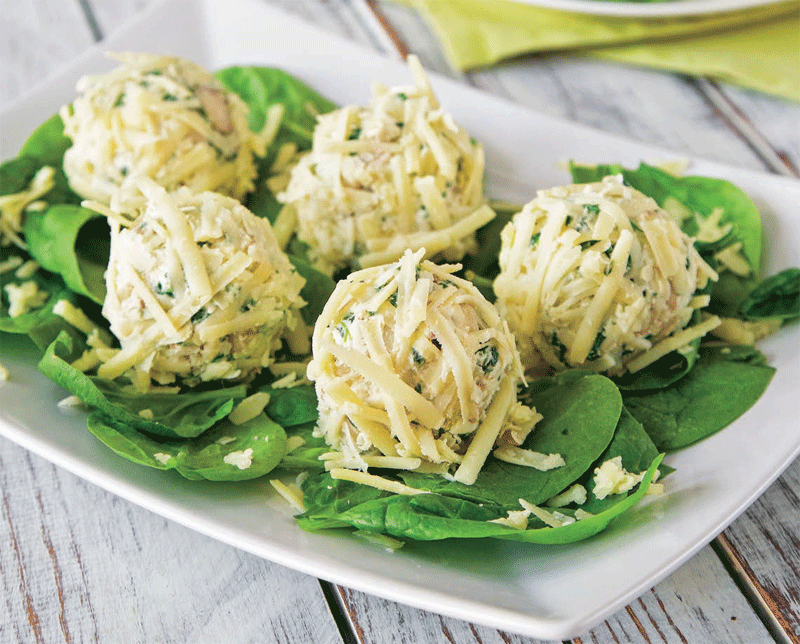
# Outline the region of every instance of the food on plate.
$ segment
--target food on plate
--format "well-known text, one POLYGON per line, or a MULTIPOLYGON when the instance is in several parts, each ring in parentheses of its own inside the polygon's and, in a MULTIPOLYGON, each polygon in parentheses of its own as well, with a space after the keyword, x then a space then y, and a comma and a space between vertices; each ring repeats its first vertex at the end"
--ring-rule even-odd
POLYGON ((612 375, 639 371, 669 352, 680 348, 719 325, 719 319, 712 316, 687 328, 698 310, 709 304, 709 294, 701 294, 711 280, 717 280, 717 273, 702 259, 690 238, 654 200, 624 183, 619 175, 608 175, 599 182, 564 186, 540 191, 501 232, 500 272, 494 283, 498 307, 516 335, 525 369, 533 374, 548 369, 585 368, 612 375))
POLYGON ((211 192, 195 193, 184 187, 170 193, 147 178, 136 183, 146 203, 137 213, 108 212, 112 218, 110 257, 106 274, 107 294, 102 310, 122 349, 98 368, 98 375, 110 380, 132 369, 134 382, 146 389, 151 379, 160 384, 176 382, 191 385, 211 380, 247 381, 269 364, 285 333, 304 332, 297 310, 304 304, 299 295, 304 283, 278 246, 268 221, 256 217, 235 199, 211 192))
POLYGON ((352 266, 366 267, 396 261, 408 247, 414 250, 425 247, 428 253, 452 262, 475 250, 474 231, 495 216, 484 203, 483 190, 484 155, 482 146, 463 129, 439 103, 417 58, 409 55, 408 62, 414 77, 414 85, 390 88, 376 83, 369 106, 350 105, 320 116, 314 132, 312 149, 293 168, 288 186, 277 198, 297 212, 299 239, 309 245, 312 258, 329 271, 352 266))
MULTIPOLYGON (((62 173, 70 141, 57 115, 39 126, 16 158, 3 163, 0 190, 0 331, 29 335, 40 351, 34 357, 41 372, 70 394, 63 406, 86 404, 88 430, 119 455, 150 468, 173 469, 187 479, 238 480, 262 476, 279 465, 296 483, 274 482, 301 513, 297 522, 307 531, 351 527, 377 539, 505 538, 530 543, 565 543, 590 537, 658 488, 672 468, 661 464, 662 452, 685 447, 723 428, 751 407, 767 387, 774 371, 755 347, 734 345, 799 318, 800 271, 791 268, 760 282, 761 223, 757 207, 741 190, 721 179, 676 176, 644 164, 637 168, 571 165, 573 185, 544 191, 522 210, 482 205, 482 151, 439 107, 417 62, 410 60, 416 86, 375 92, 371 107, 336 110, 314 135, 331 148, 309 152, 290 181, 315 172, 308 158, 360 173, 357 185, 339 181, 306 199, 321 218, 299 223, 329 244, 321 250, 294 238, 295 204, 280 207, 274 196, 296 151, 309 150, 316 116, 335 106, 297 79, 272 68, 234 67, 216 76, 247 103, 251 128, 271 132, 246 209, 236 198, 193 186, 165 186, 145 172, 126 172, 105 203, 98 194, 82 202, 62 173), (347 255, 325 255, 340 235, 353 234, 347 255), (700 337, 720 320, 730 345, 700 337), (362 267, 335 280, 310 265, 308 258, 329 270, 362 267), (461 266, 434 263, 469 251, 461 266), (504 216, 519 212, 502 234, 504 216), (406 139, 417 143, 396 154, 406 139)), ((98 181, 89 167, 84 182, 98 181)))
POLYGON ((257 170, 254 154, 263 155, 266 140, 248 129, 248 109, 245 103, 208 72, 193 62, 177 57, 137 53, 116 54, 120 66, 108 74, 82 77, 77 86, 79 96, 60 110, 66 136, 73 141, 64 156, 63 168, 72 189, 82 197, 108 204, 113 195, 122 200, 126 194, 117 192, 127 176, 147 176, 169 190, 185 185, 196 192, 212 190, 240 199, 253 188, 257 170))
MULTIPOLYGON (((424 461, 443 473, 458 464, 454 479, 471 483, 505 426, 507 417, 516 404, 516 387, 523 377, 513 337, 495 309, 470 282, 453 275, 457 266, 442 266, 423 259, 425 250, 415 252, 407 251, 398 262, 357 271, 340 281, 315 326, 312 342, 313 359, 308 370, 319 399, 319 432, 336 451, 331 466, 360 469, 373 465, 417 470, 424 461)), ((529 409, 526 432, 514 442, 521 443, 537 419, 529 409)))

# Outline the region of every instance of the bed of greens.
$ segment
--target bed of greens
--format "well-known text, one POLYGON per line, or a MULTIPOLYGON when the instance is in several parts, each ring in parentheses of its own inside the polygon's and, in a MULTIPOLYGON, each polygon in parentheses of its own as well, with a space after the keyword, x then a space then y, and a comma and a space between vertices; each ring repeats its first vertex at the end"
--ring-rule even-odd
MULTIPOLYGON (((305 510, 297 519, 306 531, 348 527, 367 534, 419 540, 490 537, 536 543, 565 543, 592 536, 641 501, 657 474, 665 478, 671 469, 660 462, 665 452, 686 447, 724 428, 750 408, 766 389, 774 372, 756 347, 698 340, 668 355, 635 376, 613 380, 595 373, 574 371, 528 383, 518 396, 544 416, 522 447, 538 452, 562 455, 567 465, 547 472, 488 459, 475 484, 468 486, 431 474, 382 471, 382 475, 429 494, 396 494, 330 477, 318 457, 330 449, 312 434, 317 417, 314 386, 272 387, 275 378, 268 371, 247 386, 205 386, 175 394, 131 394, 121 382, 111 382, 83 373, 70 365, 87 348, 87 334, 53 310, 64 299, 83 310, 94 323, 108 328, 99 311, 105 294, 103 275, 108 256, 108 226, 103 216, 81 206, 61 170, 61 158, 70 144, 56 115, 33 132, 16 158, 0 165, 0 195, 12 195, 25 191, 38 171, 47 165, 55 170, 55 186, 38 200, 42 208, 25 213, 22 231, 26 250, 11 243, 0 248, 2 266, 18 267, 33 259, 41 266, 31 275, 10 269, 1 274, 0 331, 10 343, 12 334, 28 335, 40 351, 39 370, 88 407, 87 428, 108 447, 128 460, 156 469, 174 469, 185 478, 232 481, 263 476, 299 477, 305 510), (626 471, 644 473, 640 483, 625 492, 598 498, 593 489, 595 467, 617 457, 626 471), (20 286, 32 279, 48 298, 19 316, 10 311, 6 286, 20 286), (264 414, 237 426, 226 420, 235 405, 256 390, 271 394, 264 414), (529 516, 525 526, 512 526, 502 521, 520 509, 520 497, 545 511, 541 516, 529 516), (585 504, 560 503, 559 494, 579 483, 589 491, 585 504), (225 460, 226 455, 252 449, 251 466, 242 469, 225 460)), ((610 173, 621 173, 627 183, 664 204, 685 208, 684 232, 695 236, 703 220, 722 208, 721 224, 730 224, 725 237, 696 245, 706 261, 716 266, 715 253, 737 243, 749 268, 745 276, 726 271, 712 288, 709 310, 722 317, 777 327, 800 318, 800 269, 790 269, 763 279, 760 272, 762 239, 759 211, 745 193, 725 180, 700 177, 678 177, 654 167, 586 166, 571 164, 572 182, 593 182, 610 173)), ((322 113, 336 105, 284 72, 272 68, 232 67, 217 72, 218 78, 250 105, 250 129, 260 130, 270 105, 281 102, 286 110, 279 133, 259 167, 263 180, 280 145, 291 140, 301 149, 309 149, 315 121, 307 105, 322 113)), ((498 218, 479 231, 480 255, 466 258, 463 271, 491 299, 491 283, 498 270, 499 232, 515 210, 498 204, 498 218)), ((335 283, 310 265, 301 243, 291 241, 288 251, 292 262, 305 279, 303 319, 312 326, 335 283)), ((281 207, 261 179, 244 205, 273 222, 281 207)), ((278 360, 292 361, 303 357, 284 354, 278 360)))

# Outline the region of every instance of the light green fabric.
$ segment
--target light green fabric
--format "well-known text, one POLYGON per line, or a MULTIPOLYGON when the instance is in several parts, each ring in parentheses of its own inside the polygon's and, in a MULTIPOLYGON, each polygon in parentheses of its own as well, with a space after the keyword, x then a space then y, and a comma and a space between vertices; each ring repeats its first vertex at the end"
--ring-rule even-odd
POLYGON ((569 51, 614 61, 696 75, 708 76, 800 102, 800 5, 796 0, 728 13, 674 18, 636 18, 595 16, 554 10, 506 0, 394 0, 418 10, 434 28, 452 64, 462 70, 485 67, 516 56, 542 52, 569 51))

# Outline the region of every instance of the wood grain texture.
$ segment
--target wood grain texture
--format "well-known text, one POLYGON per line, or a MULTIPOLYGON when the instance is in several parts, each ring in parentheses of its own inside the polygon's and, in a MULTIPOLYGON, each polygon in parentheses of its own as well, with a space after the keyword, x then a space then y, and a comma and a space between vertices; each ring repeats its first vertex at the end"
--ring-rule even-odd
MULTIPOLYGON (((756 644, 774 642, 772 637, 746 599, 730 579, 722 563, 711 548, 704 548, 692 561, 610 618, 603 624, 574 640, 575 644, 651 644, 657 642, 756 644)), ((502 643, 535 644, 543 641, 511 634, 395 604, 372 596, 341 588, 341 597, 362 644, 409 644, 415 642, 450 642, 484 644, 502 643), (391 623, 403 626, 392 628, 391 623)))
MULTIPOLYGON (((414 11, 386 0, 379 0, 378 5, 405 42, 413 42, 413 48, 431 69, 462 78, 476 86, 544 113, 564 118, 633 139, 706 158, 754 169, 770 170, 752 144, 733 129, 730 121, 703 93, 701 85, 686 77, 669 73, 563 55, 525 56, 479 71, 463 74, 452 71, 429 27, 414 11)), ((766 140, 789 167, 800 168, 800 105, 720 82, 719 89, 750 125, 766 140)))
POLYGON ((175 642, 317 642, 331 644, 342 641, 317 579, 271 563, 198 534, 121 499, 0 438, 0 502, 2 509, 0 524, 0 567, 3 617, 0 621, 0 642, 15 642, 175 642))
POLYGON ((800 643, 800 460, 798 460, 740 517, 722 534, 721 546, 733 560, 733 564, 755 589, 763 603, 763 608, 773 616, 777 627, 789 642, 800 643))

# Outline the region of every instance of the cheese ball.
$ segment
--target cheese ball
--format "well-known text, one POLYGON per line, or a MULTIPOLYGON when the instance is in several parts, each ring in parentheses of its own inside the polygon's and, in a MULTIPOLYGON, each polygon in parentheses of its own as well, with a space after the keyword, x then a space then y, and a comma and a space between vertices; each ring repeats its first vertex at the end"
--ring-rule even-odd
POLYGON ((428 254, 455 261, 475 247, 474 230, 495 216, 488 206, 475 213, 483 203, 484 152, 481 145, 472 139, 439 104, 417 59, 411 55, 408 61, 415 78, 414 86, 389 88, 374 85, 371 102, 366 106, 347 106, 318 117, 311 151, 302 157, 292 171, 289 183, 277 199, 297 211, 298 238, 310 246, 310 252, 319 268, 328 272, 350 266, 366 267, 396 261, 408 247, 413 250, 426 247, 428 254))
POLYGON ((152 380, 160 384, 174 383, 191 386, 210 380, 247 381, 272 362, 274 351, 281 346, 283 335, 303 330, 298 310, 304 303, 299 295, 304 283, 276 242, 269 222, 254 215, 233 198, 210 192, 195 194, 185 187, 171 193, 149 180, 138 183, 146 204, 132 222, 123 217, 112 219, 110 259, 106 273, 107 294, 102 310, 121 346, 121 351, 99 367, 98 375, 111 379, 124 373, 144 390, 152 380))
POLYGON ((423 259, 424 248, 414 254, 409 251, 396 263, 361 270, 340 281, 317 322, 312 338, 313 358, 306 373, 315 383, 319 404, 319 432, 336 451, 341 467, 365 468, 369 465, 396 467, 417 467, 421 462, 439 464, 444 473, 450 465, 476 460, 478 469, 498 437, 504 419, 516 402, 516 385, 523 376, 512 333, 493 307, 471 283, 452 274, 457 266, 440 266, 423 259), (478 454, 466 457, 482 433, 478 454), (380 461, 386 457, 401 457, 400 461, 380 461))
POLYGON ((525 371, 536 374, 551 369, 583 368, 612 375, 638 371, 659 356, 663 340, 674 336, 690 322, 697 308, 707 305, 709 296, 695 296, 716 274, 699 256, 690 237, 682 232, 676 222, 649 197, 622 182, 621 176, 608 176, 598 183, 564 186, 541 191, 504 228, 501 235, 500 272, 494 284, 498 308, 516 336, 525 371))
POLYGON ((248 108, 240 98, 226 89, 214 76, 193 62, 170 56, 128 53, 116 55, 121 65, 109 74, 83 77, 77 84, 78 97, 60 110, 65 133, 73 145, 65 152, 63 166, 72 189, 81 196, 107 205, 126 177, 146 176, 170 191, 184 185, 196 192, 212 190, 240 199, 253 188, 257 170, 254 154, 263 155, 265 143, 248 129, 248 108))

